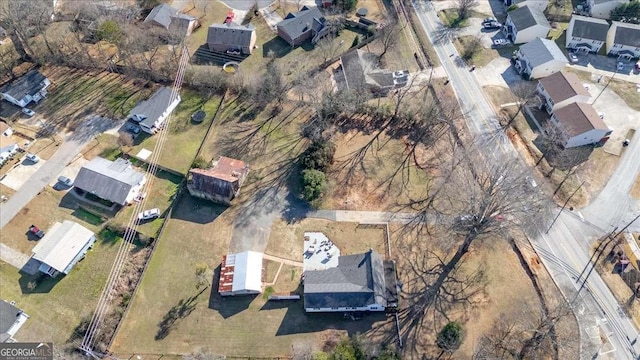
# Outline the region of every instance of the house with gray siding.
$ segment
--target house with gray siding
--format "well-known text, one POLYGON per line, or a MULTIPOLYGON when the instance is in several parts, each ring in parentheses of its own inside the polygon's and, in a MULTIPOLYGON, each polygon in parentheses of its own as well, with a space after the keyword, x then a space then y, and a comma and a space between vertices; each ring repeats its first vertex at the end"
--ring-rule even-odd
POLYGON ((47 78, 37 70, 31 70, 21 77, 7 83, 0 88, 0 93, 3 99, 16 105, 23 108, 32 102, 37 103, 46 97, 47 93, 46 90, 51 83, 48 78, 47 78))
POLYGON ((573 15, 566 30, 566 48, 586 52, 597 53, 602 47, 606 41, 609 25, 607 21, 600 19, 577 15, 573 15))
POLYGON ((149 99, 142 101, 135 106, 131 111, 128 118, 139 125, 141 130, 150 134, 155 134, 164 127, 164 123, 168 116, 177 106, 180 103, 181 99, 178 93, 173 93, 171 87, 160 87, 149 99))
POLYGON ((196 26, 196 18, 192 16, 178 12, 179 11, 167 4, 163 3, 153 8, 144 21, 144 23, 156 26, 162 27, 168 30, 174 30, 177 34, 184 35, 189 35, 196 26))
POLYGON ((32 259, 40 262, 39 271, 52 277, 56 277, 61 274, 65 275, 69 273, 72 269, 85 255, 95 242, 96 238, 95 234, 81 225, 71 221, 64 221, 63 223, 57 222, 47 231, 45 235, 32 250, 32 259))
POLYGON ((527 79, 537 79, 548 76, 554 73, 561 71, 569 62, 564 54, 554 41, 542 38, 537 38, 523 45, 522 45, 516 53, 515 58, 515 69, 527 79))
POLYGON ((515 44, 520 44, 529 42, 538 37, 545 38, 551 29, 551 26, 542 11, 528 6, 522 6, 507 13, 507 18, 503 27, 502 30, 506 37, 510 39, 515 44))
POLYGON ((219 52, 236 51, 246 55, 250 55, 255 46, 257 38, 255 28, 252 24, 244 25, 239 25, 232 22, 227 22, 220 24, 213 24, 209 26, 207 36, 207 45, 209 50, 219 52))

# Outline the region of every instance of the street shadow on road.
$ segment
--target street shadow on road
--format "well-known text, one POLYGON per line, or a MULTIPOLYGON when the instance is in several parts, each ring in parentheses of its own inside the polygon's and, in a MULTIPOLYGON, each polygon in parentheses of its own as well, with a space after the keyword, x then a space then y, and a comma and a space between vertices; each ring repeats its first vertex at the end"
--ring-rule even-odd
POLYGON ((179 202, 171 214, 171 219, 178 219, 194 223, 203 224, 211 223, 219 216, 227 210, 227 206, 216 204, 209 201, 193 197, 187 194, 180 197, 179 202))

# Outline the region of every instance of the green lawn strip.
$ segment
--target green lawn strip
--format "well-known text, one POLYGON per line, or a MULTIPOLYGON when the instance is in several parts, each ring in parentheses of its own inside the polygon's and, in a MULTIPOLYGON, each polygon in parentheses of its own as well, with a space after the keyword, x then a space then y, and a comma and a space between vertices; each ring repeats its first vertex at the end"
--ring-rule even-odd
POLYGON ((21 275, 17 269, 0 261, 0 282, 2 286, 2 298, 8 301, 14 300, 19 308, 25 311, 30 317, 17 334, 16 339, 20 341, 33 341, 37 342, 50 341, 54 342, 55 346, 62 346, 70 339, 74 329, 80 322, 82 318, 90 315, 95 309, 99 296, 106 281, 117 251, 119 247, 119 242, 104 242, 99 239, 87 254, 85 259, 79 262, 68 275, 58 278, 45 280, 33 290, 28 289, 28 284, 34 277, 21 275))
MULTIPOLYGON (((484 66, 488 64, 494 59, 500 56, 500 55, 496 50, 480 47, 479 50, 474 53, 470 62, 479 67, 484 66)), ((457 49, 459 53, 465 53, 465 50, 471 40, 475 38, 475 36, 469 36, 462 36, 458 38, 453 42, 457 49)))

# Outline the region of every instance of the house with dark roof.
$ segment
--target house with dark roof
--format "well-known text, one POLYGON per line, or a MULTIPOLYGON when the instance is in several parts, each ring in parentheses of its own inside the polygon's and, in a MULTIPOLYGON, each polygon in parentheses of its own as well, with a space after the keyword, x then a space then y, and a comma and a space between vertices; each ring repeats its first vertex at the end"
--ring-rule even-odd
POLYGON ((607 141, 609 136, 612 132, 600 117, 593 107, 589 104, 577 102, 565 106, 555 111, 551 116, 552 123, 556 126, 562 129, 561 133, 564 140, 562 144, 565 148, 569 148, 587 145, 596 144, 602 145, 607 141))
POLYGON ((620 5, 625 4, 630 2, 630 0, 585 0, 585 9, 590 16, 593 17, 603 19, 609 19, 611 11, 620 5))
POLYGON ((583 85, 578 77, 573 73, 560 71, 539 80, 537 87, 537 93, 541 99, 541 108, 544 107, 549 115, 556 111, 571 103, 580 102, 586 103, 590 100, 590 95, 583 85))
POLYGON ((608 21, 596 18, 577 15, 573 15, 566 30, 566 48, 586 52, 597 53, 602 47, 605 44, 609 27, 608 21))
POLYGON ((258 252, 250 251, 234 254, 228 254, 224 256, 221 263, 218 287, 218 291, 221 296, 232 296, 258 294, 262 292, 263 277, 263 254, 258 252))
POLYGON ((409 81, 409 73, 407 70, 403 71, 394 71, 378 68, 378 57, 374 54, 358 49, 347 52, 347 53, 341 56, 341 60, 342 72, 339 74, 343 76, 346 89, 367 89, 375 94, 384 95, 394 89, 398 89, 408 85, 409 81))
POLYGON ((141 130, 153 135, 158 131, 163 128, 165 120, 180 102, 181 100, 180 96, 176 91, 175 95, 170 87, 160 87, 149 99, 142 101, 135 106, 131 111, 128 118, 139 125, 141 130))
POLYGON ((250 55, 255 46, 257 38, 255 28, 252 24, 244 25, 240 25, 230 22, 220 24, 213 24, 209 26, 207 36, 207 47, 212 51, 225 53, 228 52, 238 52, 244 55, 250 55))
POLYGON ((26 107, 29 103, 33 102, 37 103, 47 96, 47 91, 46 90, 51 83, 48 78, 47 78, 37 70, 31 70, 21 77, 7 83, 0 88, 0 94, 2 95, 3 99, 16 105, 22 108, 26 107))
POLYGON ((174 8, 167 4, 163 3, 153 8, 144 21, 145 24, 148 24, 162 27, 168 30, 173 30, 180 34, 189 35, 196 26, 196 18, 189 15, 180 13, 174 8))
POLYGON ((633 58, 640 58, 640 25, 636 24, 618 22, 614 21, 608 31, 606 42, 606 47, 607 55, 612 56, 616 56, 621 59, 629 60, 633 58))
POLYGON ((29 316, 20 309, 15 306, 15 301, 7 302, 4 300, 0 300, 0 343, 13 343, 17 341, 13 337, 29 317, 29 316))
POLYGON ((72 269, 86 254, 96 241, 96 237, 94 233, 82 226, 72 221, 64 221, 63 223, 57 222, 48 230, 44 236, 32 250, 32 259, 39 263, 39 271, 52 277, 56 277, 61 274, 67 275, 72 269))
POLYGON ((146 178, 144 174, 134 169, 129 161, 121 158, 111 161, 100 157, 96 157, 81 168, 74 182, 74 190, 77 194, 89 199, 96 197, 110 204, 125 205, 133 203, 134 199, 139 193, 146 182, 146 178))
POLYGON ((564 54, 554 41, 547 39, 537 38, 520 47, 515 56, 515 69, 526 79, 537 79, 545 77, 562 70, 569 62, 564 54))
POLYGON ((207 169, 194 168, 189 171, 187 181, 187 189, 192 196, 218 203, 229 205, 234 198, 238 195, 241 187, 249 171, 249 166, 243 161, 221 156, 217 161, 213 163, 211 168, 207 169))
POLYGON ((310 8, 304 5, 298 13, 290 13, 281 21, 276 26, 278 36, 294 47, 300 45, 310 39, 313 45, 323 37, 328 34, 328 29, 325 25, 326 19, 317 7, 310 8))
POLYGON ((306 312, 334 312, 357 311, 383 311, 397 306, 397 294, 395 278, 395 264, 391 261, 383 260, 382 256, 372 250, 364 253, 352 255, 340 256, 336 267, 320 270, 311 270, 305 271, 303 276, 304 288, 304 307, 306 312))
POLYGON ((510 39, 515 44, 520 44, 529 42, 539 37, 541 38, 545 38, 551 29, 551 26, 547 20, 543 12, 535 8, 527 6, 522 6, 507 13, 507 17, 502 30, 506 37, 510 39))
POLYGON ((536 9, 542 12, 544 12, 550 2, 547 0, 503 0, 503 3, 506 8, 508 8, 513 5, 520 7, 527 6, 533 9, 536 9))

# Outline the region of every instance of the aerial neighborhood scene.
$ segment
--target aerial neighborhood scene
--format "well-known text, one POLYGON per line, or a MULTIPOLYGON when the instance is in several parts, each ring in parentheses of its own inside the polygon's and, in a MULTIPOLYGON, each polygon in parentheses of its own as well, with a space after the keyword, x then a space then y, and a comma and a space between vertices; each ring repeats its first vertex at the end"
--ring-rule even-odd
POLYGON ((640 0, 17 0, 0 2, 0 359, 298 359, 303 360, 374 359, 640 359, 640 134, 640 0))

